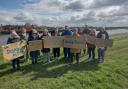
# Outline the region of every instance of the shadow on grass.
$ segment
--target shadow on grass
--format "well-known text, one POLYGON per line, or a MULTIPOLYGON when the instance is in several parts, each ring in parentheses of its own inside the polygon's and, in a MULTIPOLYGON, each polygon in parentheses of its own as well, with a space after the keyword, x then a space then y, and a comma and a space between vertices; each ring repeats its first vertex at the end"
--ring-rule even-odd
MULTIPOLYGON (((74 63, 72 64, 66 63, 65 59, 63 59, 59 60, 56 64, 56 62, 51 62, 50 64, 46 63, 44 63, 41 61, 37 64, 33 65, 29 64, 27 64, 23 66, 22 67, 23 70, 21 71, 23 75, 26 74, 31 73, 30 77, 31 76, 32 76, 31 80, 35 80, 39 78, 56 78, 61 76, 69 71, 73 71, 71 72, 78 71, 95 71, 99 69, 98 64, 99 64, 97 60, 91 61, 92 62, 88 62, 85 60, 83 61, 78 64, 74 64, 74 63)), ((5 76, 12 73, 15 73, 10 70, 5 70, 7 71, 3 71, 0 73, 0 77, 5 76)), ((3 67, 4 69, 4 64, 3 67)))

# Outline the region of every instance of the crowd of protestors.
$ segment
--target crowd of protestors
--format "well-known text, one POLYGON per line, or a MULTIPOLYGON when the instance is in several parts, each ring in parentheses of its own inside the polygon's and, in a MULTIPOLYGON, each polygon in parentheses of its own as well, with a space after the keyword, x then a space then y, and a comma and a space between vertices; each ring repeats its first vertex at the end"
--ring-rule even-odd
MULTIPOLYGON (((42 33, 39 34, 37 30, 34 28, 29 28, 29 33, 27 33, 28 28, 22 27, 21 32, 17 34, 16 30, 13 27, 10 32, 10 37, 8 39, 7 44, 14 43, 20 41, 26 41, 26 43, 30 43, 27 41, 31 41, 44 39, 45 36, 69 36, 78 37, 85 34, 93 37, 94 38, 109 39, 109 36, 105 28, 102 28, 96 35, 96 31, 95 29, 91 29, 87 26, 89 25, 85 25, 84 29, 82 28, 75 28, 72 32, 68 26, 66 26, 65 25, 64 30, 60 35, 59 30, 56 26, 54 29, 51 34, 48 30, 47 27, 43 29, 42 28, 42 33)), ((76 63, 79 64, 80 56, 82 54, 82 50, 84 54, 88 56, 88 61, 91 61, 96 59, 95 55, 95 51, 96 47, 94 44, 87 43, 85 44, 86 48, 87 49, 83 49, 67 48, 63 48, 64 59, 69 63, 72 63, 76 58, 76 63)), ((50 55, 51 57, 50 53, 51 51, 56 62, 57 61, 58 61, 60 57, 60 48, 52 48, 54 49, 48 48, 44 48, 40 50, 42 51, 37 50, 35 51, 31 51, 30 53, 26 52, 24 56, 25 59, 29 59, 29 57, 32 61, 32 64, 36 64, 38 61, 38 57, 41 55, 39 54, 43 54, 43 57, 44 61, 49 63, 51 62, 50 55)), ((108 49, 105 47, 99 47, 98 50, 98 58, 99 62, 103 63, 105 58, 105 51, 108 49)), ((12 61, 13 70, 20 70, 20 59, 24 57, 20 57, 13 60, 12 61)))

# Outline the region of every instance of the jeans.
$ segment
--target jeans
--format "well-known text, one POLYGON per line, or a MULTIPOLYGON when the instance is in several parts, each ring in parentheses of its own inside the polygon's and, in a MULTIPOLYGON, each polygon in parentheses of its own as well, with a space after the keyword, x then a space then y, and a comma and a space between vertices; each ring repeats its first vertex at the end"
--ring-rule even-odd
POLYGON ((16 70, 20 69, 20 61, 17 57, 17 59, 12 60, 12 64, 13 70, 15 70, 18 69, 16 70))
POLYGON ((53 51, 54 57, 59 57, 60 55, 60 48, 53 48, 53 51))
POLYGON ((103 62, 105 55, 105 48, 99 48, 98 51, 98 59, 102 60, 103 62))
POLYGON ((70 49, 71 48, 65 48, 63 49, 64 55, 64 57, 69 60, 67 61, 69 61, 71 56, 70 49))
POLYGON ((38 56, 38 52, 36 51, 34 51, 30 53, 31 58, 32 60, 32 64, 38 63, 37 62, 38 56))
POLYGON ((44 52, 44 59, 48 62, 50 62, 50 52, 44 52))
POLYGON ((79 62, 79 57, 80 53, 71 53, 71 61, 70 61, 72 64, 73 60, 74 55, 75 57, 77 62, 79 62))
POLYGON ((88 49, 89 58, 93 57, 91 58, 95 59, 95 48, 88 48, 88 49))

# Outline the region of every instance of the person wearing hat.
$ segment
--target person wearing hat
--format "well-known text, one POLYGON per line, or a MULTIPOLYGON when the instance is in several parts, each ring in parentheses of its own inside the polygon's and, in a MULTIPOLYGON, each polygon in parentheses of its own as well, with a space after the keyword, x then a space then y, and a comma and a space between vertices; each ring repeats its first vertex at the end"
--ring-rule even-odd
MULTIPOLYGON (((30 56, 32 60, 32 64, 36 64, 37 62, 38 57, 40 53, 40 51, 38 50, 34 51, 32 51, 30 52, 30 56)), ((36 29, 32 29, 32 34, 33 35, 29 36, 28 41, 40 40, 39 34, 38 33, 36 29)))
MULTIPOLYGON (((16 32, 15 29, 12 29, 10 33, 10 36, 7 41, 7 44, 18 42, 20 41, 20 37, 19 36, 16 32)), ((12 60, 12 67, 14 71, 19 70, 20 70, 20 58, 16 58, 12 60)))

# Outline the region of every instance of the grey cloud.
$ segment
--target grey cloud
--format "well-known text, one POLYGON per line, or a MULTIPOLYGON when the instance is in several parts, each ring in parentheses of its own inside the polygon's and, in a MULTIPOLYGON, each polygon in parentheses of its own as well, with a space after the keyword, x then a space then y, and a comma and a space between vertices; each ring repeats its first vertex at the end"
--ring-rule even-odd
POLYGON ((112 6, 119 6, 124 5, 128 5, 128 0, 92 0, 95 1, 91 4, 90 8, 96 8, 94 9, 99 8, 100 8, 112 6))
POLYGON ((52 1, 51 1, 47 3, 49 7, 50 6, 60 6, 62 3, 60 1, 56 0, 52 1))
POLYGON ((64 7, 63 9, 66 10, 77 11, 81 11, 85 9, 85 8, 81 1, 74 1, 76 2, 72 2, 65 6, 64 7))
POLYGON ((31 17, 28 17, 30 16, 23 13, 18 13, 17 15, 13 17, 14 20, 21 23, 22 22, 26 22, 24 23, 29 22, 31 22, 35 19, 31 17))

